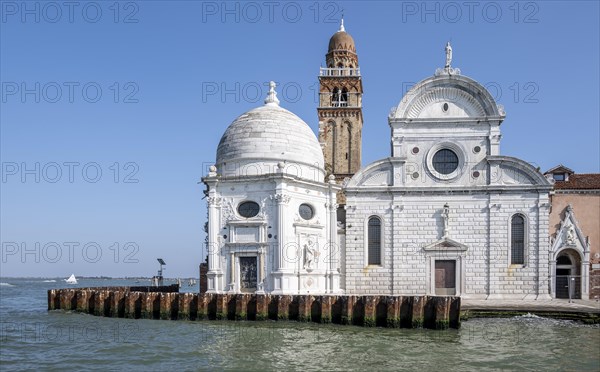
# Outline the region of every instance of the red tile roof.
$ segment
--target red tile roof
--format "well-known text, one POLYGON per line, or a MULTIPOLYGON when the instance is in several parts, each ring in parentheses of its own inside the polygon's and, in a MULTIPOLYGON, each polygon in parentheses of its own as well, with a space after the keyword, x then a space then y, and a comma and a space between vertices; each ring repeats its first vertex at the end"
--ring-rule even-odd
POLYGON ((575 172, 569 168, 561 164, 559 164, 559 165, 552 168, 543 173, 544 175, 556 173, 563 173, 574 174, 575 172))
POLYGON ((565 190, 572 189, 600 189, 600 173, 595 173, 591 174, 571 174, 568 181, 556 181, 554 185, 555 189, 565 190))

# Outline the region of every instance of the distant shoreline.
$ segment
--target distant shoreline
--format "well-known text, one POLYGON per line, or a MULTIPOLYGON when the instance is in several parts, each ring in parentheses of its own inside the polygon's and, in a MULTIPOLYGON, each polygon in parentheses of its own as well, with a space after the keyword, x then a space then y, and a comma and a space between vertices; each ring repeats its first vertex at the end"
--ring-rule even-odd
MULTIPOLYGON (((153 277, 118 277, 96 276, 76 276, 78 280, 82 279, 105 280, 151 280, 153 277)), ((23 279, 65 279, 65 277, 57 276, 59 277, 15 277, 1 276, 0 280, 23 279)), ((176 277, 172 278, 166 277, 163 279, 169 281, 169 280, 176 281, 178 280, 197 279, 196 277, 176 277)))

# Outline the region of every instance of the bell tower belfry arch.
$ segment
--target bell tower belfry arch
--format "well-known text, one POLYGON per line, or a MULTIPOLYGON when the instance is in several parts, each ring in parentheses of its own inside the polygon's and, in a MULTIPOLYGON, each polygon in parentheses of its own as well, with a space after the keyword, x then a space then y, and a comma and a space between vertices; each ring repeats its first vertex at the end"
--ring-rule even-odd
POLYGON ((330 38, 326 60, 326 67, 321 67, 319 75, 319 105, 317 109, 319 121, 319 141, 323 151, 325 162, 325 170, 328 175, 333 174, 339 183, 355 174, 361 167, 361 152, 363 119, 362 110, 362 96, 363 92, 362 83, 356 50, 353 38, 345 30, 342 18, 339 30, 330 38))

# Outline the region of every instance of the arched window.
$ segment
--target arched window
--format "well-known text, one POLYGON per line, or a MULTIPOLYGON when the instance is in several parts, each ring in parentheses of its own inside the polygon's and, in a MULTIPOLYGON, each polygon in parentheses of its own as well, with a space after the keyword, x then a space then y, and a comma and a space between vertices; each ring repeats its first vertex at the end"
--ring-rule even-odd
POLYGON ((521 214, 517 214, 512 217, 511 222, 511 264, 524 264, 525 240, 525 219, 521 214))
POLYGON ((346 88, 343 88, 340 97, 340 107, 347 107, 348 105, 347 100, 348 102, 348 92, 346 88))
POLYGON ((381 220, 375 216, 369 217, 368 224, 367 236, 368 246, 368 265, 381 265, 381 220))
POLYGON ((332 102, 331 106, 334 107, 340 107, 340 98, 341 96, 340 91, 337 87, 333 89, 332 96, 332 102))

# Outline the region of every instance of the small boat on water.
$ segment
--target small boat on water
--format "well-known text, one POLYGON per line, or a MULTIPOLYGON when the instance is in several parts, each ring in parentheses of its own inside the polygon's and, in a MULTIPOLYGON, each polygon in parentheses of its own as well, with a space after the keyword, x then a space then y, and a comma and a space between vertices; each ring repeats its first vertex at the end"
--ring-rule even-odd
POLYGON ((71 284, 76 284, 78 283, 76 278, 74 274, 72 274, 68 279, 64 279, 66 283, 71 284))

